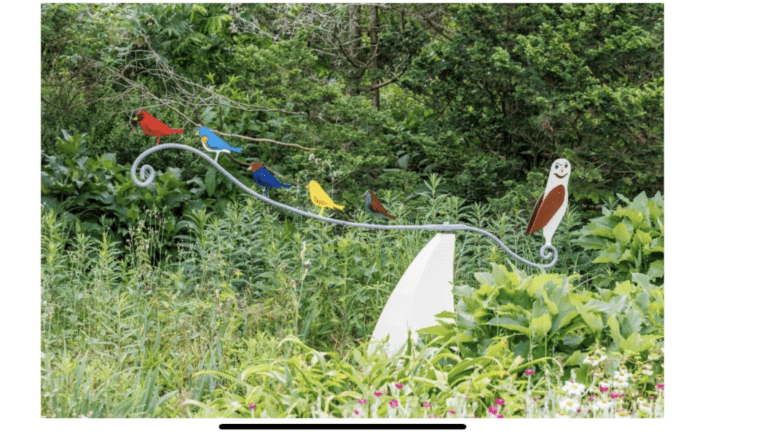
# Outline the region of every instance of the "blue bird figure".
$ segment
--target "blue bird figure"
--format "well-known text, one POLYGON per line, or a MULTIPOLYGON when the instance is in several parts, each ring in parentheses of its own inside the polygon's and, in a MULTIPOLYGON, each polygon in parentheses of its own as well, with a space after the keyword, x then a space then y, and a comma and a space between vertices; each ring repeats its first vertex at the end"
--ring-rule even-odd
POLYGON ((279 182, 271 172, 261 163, 255 162, 247 169, 253 173, 253 178, 256 184, 261 187, 265 187, 265 196, 269 198, 269 188, 291 188, 291 185, 279 182))
POLYGON ((223 152, 226 153, 232 153, 230 152, 240 153, 243 149, 233 147, 219 137, 207 127, 199 127, 198 134, 203 145, 203 146, 207 151, 216 153, 215 161, 217 162, 219 154, 223 152))

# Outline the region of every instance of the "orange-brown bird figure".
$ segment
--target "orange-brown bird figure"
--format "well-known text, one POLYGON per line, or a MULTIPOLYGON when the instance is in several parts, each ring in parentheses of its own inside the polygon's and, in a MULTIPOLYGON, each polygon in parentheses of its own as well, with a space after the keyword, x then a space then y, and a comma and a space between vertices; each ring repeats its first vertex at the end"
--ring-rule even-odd
POLYGON ((392 220, 396 219, 396 217, 388 213, 374 192, 370 191, 366 191, 363 195, 365 198, 365 207, 370 214, 377 217, 381 214, 392 220))
POLYGON ((174 134, 180 134, 184 132, 184 129, 173 129, 169 127, 164 123, 154 117, 144 110, 140 110, 133 120, 138 122, 144 132, 148 135, 157 137, 156 145, 159 145, 162 136, 168 136, 174 134))

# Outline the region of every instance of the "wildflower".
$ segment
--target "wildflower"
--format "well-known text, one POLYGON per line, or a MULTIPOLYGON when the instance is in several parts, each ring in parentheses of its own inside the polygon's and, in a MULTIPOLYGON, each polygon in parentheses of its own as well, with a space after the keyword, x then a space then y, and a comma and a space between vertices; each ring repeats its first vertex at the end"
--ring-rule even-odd
POLYGON ((427 402, 424 402, 422 405, 422 407, 427 408, 431 408, 431 404, 427 402))
POLYGON ((357 409, 355 409, 354 412, 355 415, 359 415, 360 413, 361 412, 357 409))
POLYGON ((398 407, 399 403, 398 400, 395 399, 390 401, 389 404, 391 407, 398 407))
POLYGON ((615 399, 619 398, 618 397, 618 394, 614 392, 612 392, 609 394, 610 398, 615 399))
POLYGON ((488 412, 491 414, 496 415, 498 412, 497 408, 494 406, 492 406, 488 408, 488 412))
POLYGON ((581 408, 577 408, 576 412, 579 413, 583 410, 581 408))
POLYGON ((433 414, 434 415, 430 415, 429 418, 437 418, 437 416, 433 414))
POLYGON ((525 375, 530 376, 535 374, 535 371, 532 369, 528 369, 525 371, 525 375))
POLYGON ((397 383, 395 384, 396 388, 401 389, 403 388, 403 384, 401 383, 397 383))
POLYGON ((617 417, 624 418, 629 417, 628 414, 628 412, 623 409, 620 409, 616 410, 617 417))
POLYGON ((650 401, 654 401, 655 399, 655 397, 651 395, 649 397, 650 401))
POLYGON ((642 369, 642 373, 646 375, 652 375, 652 367, 649 363, 645 363, 647 364, 644 364, 642 369))
POLYGON ((663 382, 659 382, 658 384, 657 382, 656 388, 660 390, 663 390, 665 385, 663 382))
POLYGON ((594 411, 605 410, 610 408, 614 405, 612 402, 608 401, 606 397, 601 397, 593 404, 592 408, 593 406, 594 411))
POLYGON ((585 385, 576 382, 572 380, 566 381, 562 390, 569 396, 579 396, 583 394, 586 388, 585 385))
POLYGON ((565 398, 560 402, 560 406, 568 412, 574 412, 579 408, 579 404, 577 400, 575 398, 571 398, 567 397, 569 398, 565 398))
POLYGON ((358 402, 360 404, 366 404, 367 402, 367 400, 365 399, 359 399, 358 402))
POLYGON ((595 400, 595 397, 593 396, 589 396, 588 399, 591 403, 592 402, 595 400))
POLYGON ((453 410, 449 410, 448 409, 447 414, 451 414, 454 415, 457 413, 453 410))
POLYGON ((505 404, 505 401, 503 399, 497 398, 495 400, 496 405, 500 405, 500 406, 505 404))
POLYGON ((504 416, 500 414, 499 415, 498 413, 497 418, 503 418, 504 416))
POLYGON ((251 410, 255 410, 256 406, 256 404, 255 403, 251 403, 249 406, 249 407, 251 410))
POLYGON ((374 396, 379 397, 383 395, 383 392, 377 391, 375 393, 374 391, 374 396))
POLYGON ((604 380, 600 382, 600 384, 599 388, 600 392, 607 392, 610 388, 610 384, 608 380, 604 380))
POLYGON ((557 418, 569 418, 565 410, 561 410, 557 412, 556 417, 557 418))

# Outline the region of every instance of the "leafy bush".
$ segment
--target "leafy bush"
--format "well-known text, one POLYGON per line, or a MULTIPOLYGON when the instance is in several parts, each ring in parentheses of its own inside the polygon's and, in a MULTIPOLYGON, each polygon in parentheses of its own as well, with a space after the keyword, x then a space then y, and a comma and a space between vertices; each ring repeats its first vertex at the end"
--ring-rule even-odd
POLYGON ((631 201, 621 195, 617 195, 627 206, 619 206, 613 211, 605 207, 601 208, 604 216, 593 219, 579 231, 581 235, 577 241, 582 248, 597 250, 592 264, 600 264, 612 271, 596 280, 596 285, 609 286, 615 281, 620 281, 631 278, 633 273, 643 273, 654 283, 662 284, 664 273, 664 203, 660 191, 650 200, 643 191, 631 201))
POLYGON ((516 355, 533 360, 549 357, 563 357, 566 366, 577 366, 581 364, 586 355, 579 351, 601 347, 613 353, 641 354, 655 347, 663 337, 663 286, 652 285, 644 274, 634 274, 634 281, 623 281, 611 289, 599 289, 597 293, 572 285, 579 279, 579 275, 541 274, 531 276, 515 269, 511 271, 500 265, 493 265, 490 273, 482 272, 474 274, 481 286, 477 290, 467 286, 454 287, 454 295, 458 297, 455 314, 445 312, 439 315, 440 325, 419 331, 434 336, 430 344, 452 341, 461 357, 487 356, 500 346, 508 348, 516 355))
POLYGON ((41 174, 41 202, 48 206, 63 211, 74 224, 76 232, 83 231, 98 239, 106 229, 110 229, 109 236, 118 241, 125 240, 131 228, 141 222, 159 222, 159 240, 163 242, 162 252, 169 255, 175 248, 174 237, 187 231, 184 218, 193 211, 204 209, 214 212, 221 211, 231 199, 237 196, 237 189, 230 181, 215 176, 215 169, 209 169, 205 176, 205 182, 198 176, 182 181, 180 168, 169 168, 156 176, 153 184, 148 187, 137 187, 130 177, 131 164, 118 164, 115 153, 105 153, 95 157, 87 147, 87 136, 83 134, 70 135, 63 129, 62 137, 57 140, 57 153, 53 155, 43 154, 44 165, 41 174))

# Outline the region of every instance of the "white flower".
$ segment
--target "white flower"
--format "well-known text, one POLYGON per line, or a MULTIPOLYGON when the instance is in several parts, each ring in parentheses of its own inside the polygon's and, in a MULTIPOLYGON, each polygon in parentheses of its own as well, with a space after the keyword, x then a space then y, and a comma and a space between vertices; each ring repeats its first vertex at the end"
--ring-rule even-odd
POLYGON ((565 382, 564 387, 561 389, 569 396, 579 396, 584 393, 586 388, 585 385, 570 380, 565 382))
POLYGON ((646 363, 647 364, 644 364, 642 369, 642 373, 646 375, 651 375, 653 374, 652 370, 652 366, 650 364, 646 363))
POLYGON ((614 403, 608 400, 609 399, 605 396, 601 396, 593 403, 592 408, 596 411, 603 410, 607 410, 613 407, 614 403))
POLYGON ((650 402, 640 397, 637 401, 638 408, 642 411, 646 412, 647 413, 651 413, 652 411, 651 405, 650 402))
POLYGON ((632 374, 622 368, 622 371, 616 371, 613 380, 613 387, 618 388, 627 388, 629 385, 629 379, 632 374))
POLYGON ((568 397, 561 400, 559 404, 560 407, 570 413, 575 413, 580 406, 580 405, 577 399, 568 397))
POLYGON ((569 416, 566 412, 565 410, 561 410, 557 412, 555 417, 558 418, 569 418, 569 416))

